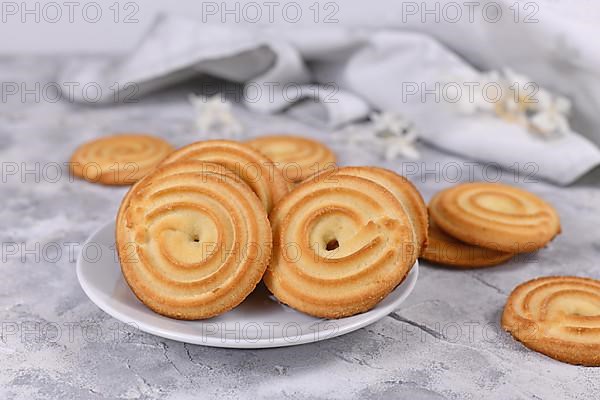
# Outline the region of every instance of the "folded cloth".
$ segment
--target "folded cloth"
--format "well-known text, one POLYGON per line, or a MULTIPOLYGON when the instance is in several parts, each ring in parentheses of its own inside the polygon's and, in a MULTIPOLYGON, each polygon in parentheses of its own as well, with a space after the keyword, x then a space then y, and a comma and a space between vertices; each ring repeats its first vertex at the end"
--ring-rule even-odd
MULTIPOLYGON (((201 75, 207 74, 243 85, 243 103, 252 110, 269 113, 286 111, 303 120, 335 128, 367 117, 372 109, 397 112, 414 121, 423 139, 434 146, 476 160, 495 163, 562 184, 569 184, 600 163, 600 151, 592 142, 574 132, 549 141, 532 134, 521 126, 490 116, 467 116, 460 113, 453 104, 443 100, 443 83, 454 77, 467 79, 477 73, 472 66, 430 36, 420 33, 392 30, 352 29, 337 27, 324 29, 314 28, 282 32, 272 28, 254 28, 218 25, 203 25, 191 19, 163 16, 159 17, 138 48, 118 62, 88 63, 72 66, 64 71, 63 81, 85 83, 93 82, 102 88, 98 102, 113 102, 134 85, 139 95, 201 75)), ((79 96, 75 100, 90 103, 89 99, 79 96)))

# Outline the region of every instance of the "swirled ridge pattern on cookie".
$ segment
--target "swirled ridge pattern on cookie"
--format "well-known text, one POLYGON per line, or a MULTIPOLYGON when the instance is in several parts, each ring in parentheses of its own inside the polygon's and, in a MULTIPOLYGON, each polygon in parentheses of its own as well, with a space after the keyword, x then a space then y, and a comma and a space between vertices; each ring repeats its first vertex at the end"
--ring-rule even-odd
POLYGON ((147 135, 135 134, 124 134, 100 138, 81 145, 73 154, 70 161, 71 172, 76 176, 92 182, 114 185, 128 185, 137 181, 145 175, 169 154, 173 151, 173 147, 165 141, 159 138, 147 135))
POLYGON ((508 185, 493 183, 465 183, 440 192, 430 202, 430 215, 442 230, 464 242, 497 250, 514 253, 529 252, 543 247, 560 232, 560 224, 558 215, 552 206, 533 194, 508 185))
POLYGON ((281 169, 285 178, 290 182, 299 182, 316 173, 335 166, 336 158, 334 153, 327 147, 323 144, 317 141, 303 137, 288 135, 271 135, 255 138, 246 143, 259 151, 275 162, 279 169, 281 169))
POLYGON ((133 186, 125 198, 118 213, 116 233, 119 257, 125 279, 138 298, 157 313, 180 319, 204 319, 223 313, 238 305, 254 288, 261 278, 270 258, 272 245, 271 232, 266 213, 260 201, 250 188, 234 174, 222 166, 193 160, 186 160, 161 166, 133 186))
POLYGON ((270 215, 274 237, 273 258, 264 278, 267 287, 282 302, 298 310, 318 317, 337 318, 351 315, 366 311, 373 307, 401 282, 412 267, 418 245, 409 218, 399 201, 384 187, 368 179, 345 175, 336 177, 331 183, 326 179, 316 179, 303 182, 289 193, 274 209, 270 215))
POLYGON ((600 281, 586 278, 574 277, 545 277, 526 282, 518 286, 511 294, 504 309, 502 320, 502 326, 527 347, 561 361, 590 366, 600 366, 600 281))
POLYGON ((289 186, 280 170, 276 168, 273 162, 265 156, 249 146, 237 142, 226 140, 210 140, 193 143, 177 150, 164 160, 163 164, 169 163, 181 160, 196 160, 220 164, 233 172, 249 185, 262 202, 267 212, 288 192, 289 186))
POLYGON ((335 177, 344 175, 359 177, 370 180, 382 186, 395 196, 403 207, 405 212, 411 221, 411 227, 417 240, 418 245, 416 255, 419 256, 427 245, 428 237, 428 214, 426 205, 421 195, 414 185, 406 178, 390 170, 378 167, 362 166, 350 166, 336 169, 330 171, 326 170, 310 179, 325 179, 329 181, 335 181, 335 177))

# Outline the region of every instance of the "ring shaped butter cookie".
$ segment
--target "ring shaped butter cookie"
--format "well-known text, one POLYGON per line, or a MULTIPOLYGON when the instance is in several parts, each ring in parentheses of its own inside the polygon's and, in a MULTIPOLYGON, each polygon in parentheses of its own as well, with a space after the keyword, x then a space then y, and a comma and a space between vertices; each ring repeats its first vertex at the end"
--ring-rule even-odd
MULTIPOLYGON (((335 179, 335 176, 346 175, 364 178, 379 184, 391 192, 401 204, 411 221, 418 244, 416 255, 420 255, 427 244, 427 227, 429 219, 427 212, 427 207, 416 187, 406 178, 394 172, 384 168, 374 167, 343 167, 328 175, 328 179, 335 179)), ((328 173, 325 170, 324 174, 328 173)))
POLYGON ((513 254, 494 250, 487 248, 471 245, 460 241, 450 236, 443 231, 431 220, 429 226, 428 244, 421 257, 428 261, 439 264, 452 267, 465 269, 478 268, 492 266, 502 263, 513 257, 513 254))
POLYGON ((586 278, 557 276, 534 279, 518 286, 509 297, 502 316, 502 326, 527 347, 557 360, 573 364, 589 366, 600 366, 600 281, 586 278))
POLYGON ((281 169, 286 179, 290 182, 297 183, 318 172, 335 166, 336 158, 334 153, 325 145, 317 141, 303 137, 287 135, 269 135, 250 140, 246 143, 259 151, 275 162, 277 166, 281 169))
POLYGON ((310 179, 327 179, 327 181, 334 182, 336 176, 346 175, 364 178, 372 181, 382 186, 392 193, 402 205, 411 222, 418 245, 415 255, 419 256, 427 245, 428 227, 428 215, 427 208, 423 199, 416 187, 406 178, 390 170, 378 167, 360 166, 356 167, 344 167, 330 171, 326 170, 310 179))
POLYGON ((174 152, 164 160, 164 164, 182 160, 198 160, 222 165, 232 171, 251 187, 262 202, 267 212, 289 191, 288 183, 284 178, 282 172, 265 156, 251 147, 238 142, 226 140, 210 140, 190 144, 174 152))
POLYGON ((417 243, 409 217, 400 203, 386 188, 368 179, 346 175, 336 176, 334 183, 324 179, 311 179, 296 186, 273 210, 270 215, 273 232, 273 256, 263 281, 278 300, 298 310, 317 317, 339 318, 363 312, 372 308, 403 280, 413 265, 417 243))
POLYGON ((560 232, 559 216, 553 207, 532 193, 508 185, 493 183, 464 183, 442 191, 435 195, 430 203, 430 217, 443 231, 464 242, 501 251, 513 253, 531 252, 544 246, 560 232))
POLYGON ((134 185, 123 201, 117 217, 116 232, 118 253, 124 277, 134 293, 142 302, 157 313, 174 318, 187 320, 204 319, 226 312, 241 303, 261 279, 270 259, 272 243, 270 226, 263 205, 253 191, 233 173, 222 166, 194 160, 185 160, 160 166, 134 185))
POLYGON ((129 185, 139 180, 163 160, 169 154, 174 150, 170 144, 159 138, 147 135, 137 134, 124 134, 100 138, 81 145, 73 154, 70 161, 70 167, 73 175, 91 182, 112 185, 129 185))

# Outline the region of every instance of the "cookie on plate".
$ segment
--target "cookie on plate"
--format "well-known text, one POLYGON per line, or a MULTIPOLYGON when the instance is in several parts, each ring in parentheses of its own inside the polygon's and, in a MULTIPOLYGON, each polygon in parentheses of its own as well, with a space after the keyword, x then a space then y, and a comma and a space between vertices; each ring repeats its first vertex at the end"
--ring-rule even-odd
POLYGON ((324 179, 328 182, 335 182, 337 176, 343 175, 361 177, 372 181, 382 186, 392 193, 400 203, 411 220, 411 226, 417 241, 418 246, 414 254, 419 256, 427 245, 428 237, 428 214, 426 205, 421 195, 415 186, 406 178, 390 170, 378 167, 368 166, 350 166, 331 170, 326 170, 309 179, 324 179))
POLYGON ((289 190, 288 182, 284 178, 282 172, 274 165, 272 161, 261 153, 249 146, 238 142, 227 140, 209 140, 190 144, 177 150, 164 160, 163 164, 184 160, 198 160, 221 165, 233 172, 249 185, 259 198, 268 212, 289 190))
POLYGON ((274 161, 285 177, 289 182, 296 183, 301 181, 314 174, 327 169, 335 168, 336 157, 334 153, 326 146, 318 141, 303 137, 288 135, 271 135, 255 138, 246 143, 256 149, 274 161))
POLYGON ((119 210, 116 223, 117 248, 123 274, 128 284, 139 300, 157 313, 174 318, 190 320, 210 318, 230 310, 242 302, 260 281, 270 259, 272 244, 271 230, 264 206, 249 186, 224 166, 193 160, 184 160, 159 166, 130 189, 119 210))
POLYGON ((375 306, 401 282, 413 266, 419 244, 419 240, 406 209, 390 190, 373 180, 348 174, 341 174, 333 179, 309 179, 296 186, 272 211, 270 216, 273 232, 273 256, 264 278, 265 284, 278 300, 298 310, 317 317, 340 318, 367 311, 375 306))

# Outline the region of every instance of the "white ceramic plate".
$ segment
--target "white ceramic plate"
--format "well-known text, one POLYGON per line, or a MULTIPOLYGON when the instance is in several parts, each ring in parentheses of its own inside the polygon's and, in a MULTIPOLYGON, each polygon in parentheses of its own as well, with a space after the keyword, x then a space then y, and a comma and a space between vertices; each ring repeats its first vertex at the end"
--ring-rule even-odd
POLYGON ((114 239, 115 224, 111 222, 94 233, 84 245, 77 262, 77 275, 81 286, 89 298, 100 308, 115 318, 138 329, 158 336, 183 342, 216 347, 241 348, 264 348, 296 345, 323 340, 351 332, 377 321, 397 309, 414 288, 418 274, 418 264, 415 264, 408 276, 398 287, 373 309, 365 313, 337 320, 319 319, 296 311, 278 302, 262 284, 238 307, 220 316, 201 321, 181 321, 162 316, 151 311, 138 300, 123 279, 115 250, 114 239))

